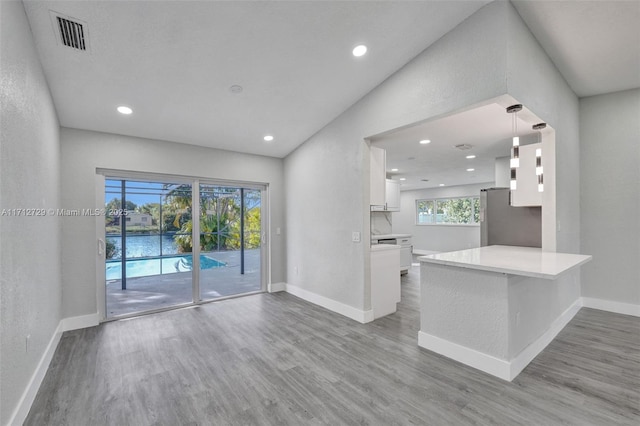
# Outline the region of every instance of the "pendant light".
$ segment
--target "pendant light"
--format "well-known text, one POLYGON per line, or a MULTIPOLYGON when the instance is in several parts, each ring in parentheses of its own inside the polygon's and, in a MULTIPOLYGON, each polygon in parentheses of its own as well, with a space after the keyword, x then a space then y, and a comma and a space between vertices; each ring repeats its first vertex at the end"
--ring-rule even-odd
MULTIPOLYGON (((538 192, 543 192, 544 190, 543 176, 542 155, 542 149, 537 147, 536 152, 536 165, 535 172, 537 177, 538 183, 538 192)), ((541 133, 542 129, 546 128, 546 123, 539 123, 532 126, 533 130, 538 131, 538 141, 541 145, 541 133)))
POLYGON ((516 170, 519 166, 519 137, 517 133, 517 112, 522 110, 522 104, 516 104, 506 108, 506 112, 512 114, 512 135, 513 133, 510 166, 511 171, 510 190, 517 190, 517 178, 516 170))

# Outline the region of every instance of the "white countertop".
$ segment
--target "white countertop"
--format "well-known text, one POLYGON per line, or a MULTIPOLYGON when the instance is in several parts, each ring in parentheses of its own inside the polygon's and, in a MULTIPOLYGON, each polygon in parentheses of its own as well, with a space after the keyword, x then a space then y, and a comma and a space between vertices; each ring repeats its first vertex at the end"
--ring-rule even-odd
POLYGON ((395 250, 400 250, 402 246, 398 245, 386 244, 379 244, 377 245, 372 245, 371 247, 371 251, 374 252, 382 251, 395 250))
POLYGON ((371 236, 371 240, 390 239, 405 238, 409 238, 413 236, 410 234, 372 234, 371 236))
POLYGON ((555 279, 562 273, 570 269, 581 265, 591 260, 593 256, 585 255, 550 252, 544 252, 539 248, 496 245, 451 252, 434 254, 420 257, 421 262, 440 264, 451 266, 539 278, 548 279, 555 279))

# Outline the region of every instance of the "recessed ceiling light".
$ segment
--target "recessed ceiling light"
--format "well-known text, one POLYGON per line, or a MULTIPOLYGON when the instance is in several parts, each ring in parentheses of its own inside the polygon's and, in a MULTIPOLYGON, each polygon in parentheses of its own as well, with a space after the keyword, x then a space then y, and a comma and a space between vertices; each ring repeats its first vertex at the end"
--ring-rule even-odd
POLYGON ((132 114, 132 109, 126 106, 119 106, 118 108, 117 106, 117 111, 122 114, 127 115, 132 114))
POLYGON ((471 172, 475 170, 474 168, 470 168, 466 169, 466 171, 471 172))
POLYGON ((431 143, 431 141, 427 139, 423 140, 420 140, 419 143, 422 144, 427 144, 431 143))
POLYGON ((442 183, 438 185, 441 187, 446 185, 442 183))
POLYGON ((238 85, 231 85, 229 89, 231 93, 237 94, 242 93, 243 90, 242 86, 238 85))
POLYGON ((401 178, 398 180, 403 181, 407 180, 405 179, 407 178, 401 178))
POLYGON ((271 135, 266 135, 265 137, 264 135, 264 140, 268 142, 275 140, 273 139, 275 138, 271 135))
POLYGON ((366 54, 367 50, 367 47, 364 45, 358 45, 353 49, 352 54, 356 57, 360 57, 366 54))
POLYGON ((465 157, 468 159, 472 159, 476 158, 476 155, 469 155, 465 157))
POLYGON ((396 172, 399 170, 396 168, 391 169, 392 172, 396 172))

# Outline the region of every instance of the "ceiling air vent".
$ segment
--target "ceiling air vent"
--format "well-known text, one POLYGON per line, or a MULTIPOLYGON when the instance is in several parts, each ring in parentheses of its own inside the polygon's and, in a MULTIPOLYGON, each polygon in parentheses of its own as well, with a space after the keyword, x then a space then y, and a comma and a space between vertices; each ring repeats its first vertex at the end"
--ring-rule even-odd
POLYGON ((467 144, 458 144, 453 147, 460 150, 468 150, 472 148, 474 146, 467 144))
POLYGON ((81 21, 58 13, 53 11, 50 11, 52 23, 54 27, 58 41, 62 44, 77 50, 86 51, 88 50, 88 34, 86 24, 81 21))

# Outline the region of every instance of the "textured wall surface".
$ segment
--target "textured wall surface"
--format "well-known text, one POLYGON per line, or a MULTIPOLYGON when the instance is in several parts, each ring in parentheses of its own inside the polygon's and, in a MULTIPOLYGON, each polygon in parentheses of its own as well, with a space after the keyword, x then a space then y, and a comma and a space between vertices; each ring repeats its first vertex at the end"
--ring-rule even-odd
MULTIPOLYGON (((580 149, 579 142, 578 99, 510 3, 506 7, 508 24, 507 83, 508 93, 552 127, 555 131, 555 171, 545 167, 545 178, 549 177, 553 180, 555 174, 555 188, 544 185, 543 206, 555 206, 555 225, 544 219, 548 209, 543 212, 543 244, 546 248, 555 247, 556 252, 580 253, 580 174, 579 165, 580 149), (555 242, 548 241, 555 236, 555 242)), ((569 271, 554 281, 557 287, 556 296, 563 306, 545 307, 549 312, 565 311, 580 295, 580 268, 569 271)))
POLYGON ((420 331, 504 360, 509 359, 509 314, 508 276, 503 274, 421 262, 421 287, 420 291, 421 305, 421 324, 420 331))
POLYGON ((420 331, 503 360, 512 360, 537 339, 542 336, 576 299, 568 300, 563 296, 555 280, 535 278, 421 262, 421 327, 420 331))
MULTIPOLYGON (((0 5, 0 103, 0 130, 0 209, 56 209, 59 205, 59 125, 50 94, 37 55, 22 3, 14 1, 2 1, 0 5)), ((60 321, 61 290, 60 267, 60 220, 49 214, 45 216, 0 216, 0 424, 7 424, 48 345, 60 321)))
POLYGON ((581 232, 582 252, 593 255, 593 261, 583 267, 582 296, 633 304, 640 304, 640 222, 637 217, 640 210, 640 89, 632 90, 580 99, 581 232))
MULTIPOLYGON (((284 228, 283 160, 279 159, 231 152, 175 143, 73 129, 61 128, 62 173, 62 207, 71 209, 95 208, 96 188, 96 168, 101 168, 188 176, 269 184, 271 233, 271 282, 284 282, 284 271, 286 259, 284 248, 284 235, 275 235, 276 227, 284 228)), ((96 313, 96 243, 95 239, 96 217, 65 217, 63 221, 63 313, 65 318, 96 313)))
POLYGON ((459 110, 506 93, 506 3, 496 2, 484 7, 435 43, 329 124, 285 159, 285 176, 287 200, 287 282, 311 292, 366 311, 370 307, 368 251, 370 222, 369 203, 369 150, 365 138, 385 131, 459 110), (362 243, 351 243, 351 231, 363 232, 362 243), (300 247, 313 247, 313 250, 300 250, 300 247))
POLYGON ((521 353, 524 349, 547 331, 552 323, 563 314, 568 307, 577 300, 574 294, 564 294, 557 284, 557 280, 552 280, 509 275, 509 357, 514 357, 521 353))
POLYGON ((413 234, 412 242, 414 249, 443 252, 461 250, 480 246, 480 226, 430 225, 416 225, 416 199, 426 199, 473 196, 479 197, 481 189, 493 187, 493 181, 481 184, 453 186, 401 192, 401 211, 392 213, 393 217, 393 227, 394 233, 404 233, 413 234))
MULTIPOLYGON (((306 290, 360 309, 368 309, 370 272, 367 257, 366 234, 369 229, 368 194, 368 145, 362 140, 366 137, 482 104, 505 94, 511 95, 556 129, 556 157, 559 164, 555 187, 545 190, 546 205, 555 205, 558 222, 549 232, 558 251, 578 253, 580 249, 579 220, 579 187, 578 100, 510 3, 493 2, 480 10, 431 46, 337 118, 285 159, 285 181, 287 197, 287 246, 288 258, 287 281, 306 290), (351 231, 365 232, 364 245, 353 244, 350 239, 351 231), (334 216, 325 206, 327 200, 333 200, 343 214, 334 216), (316 248, 312 251, 296 249, 310 242, 316 248), (318 199, 307 203, 309 190, 318 199)), ((579 297, 579 270, 558 279, 562 301, 579 297)))

